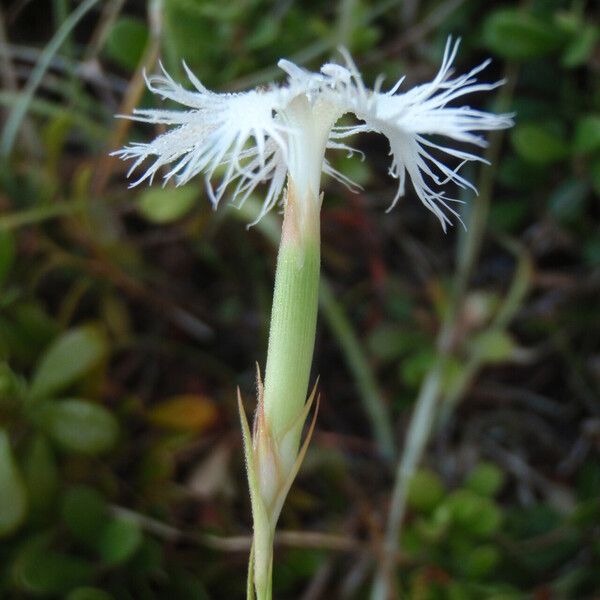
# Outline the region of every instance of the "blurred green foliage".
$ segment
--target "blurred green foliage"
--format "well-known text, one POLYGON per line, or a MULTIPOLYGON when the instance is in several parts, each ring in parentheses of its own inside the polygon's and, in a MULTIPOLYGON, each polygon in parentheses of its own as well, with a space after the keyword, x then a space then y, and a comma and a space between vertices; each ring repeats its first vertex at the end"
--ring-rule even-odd
MULTIPOLYGON (((111 145, 153 134, 140 126, 120 133, 113 114, 130 110, 121 100, 129 94, 143 107, 160 102, 141 90, 141 68, 153 71, 155 54, 175 78, 184 81, 182 59, 210 88, 234 90, 279 78, 275 61, 286 56, 312 68, 331 58, 340 43, 349 47, 369 84, 382 71, 390 82, 406 72, 410 86, 434 74, 447 34, 463 36, 458 68, 468 68, 492 56, 485 80, 508 78, 500 99, 516 116, 517 127, 496 142, 499 155, 479 175, 482 198, 465 197, 466 209, 491 202, 482 232, 484 241, 462 299, 456 336, 443 370, 444 398, 424 467, 411 480, 397 579, 405 598, 426 599, 593 598, 600 586, 600 469, 598 459, 600 360, 598 305, 600 282, 600 25, 591 1, 540 0, 524 3, 476 0, 295 2, 172 0, 103 2, 77 26, 59 52, 28 108, 18 142, 0 173, 0 596, 10 598, 65 598, 72 600, 243 597, 246 548, 237 536, 248 535, 250 522, 234 403, 235 386, 253 390, 254 360, 264 357, 274 256, 265 226, 246 232, 229 209, 211 213, 201 181, 177 190, 157 187, 127 190, 121 165, 106 162, 111 145)), ((323 407, 310 457, 283 513, 282 526, 301 535, 277 546, 276 598, 299 598, 310 584, 322 598, 367 598, 389 499, 392 468, 380 458, 358 395, 381 394, 397 433, 403 432, 417 392, 436 362, 436 336, 452 302, 457 260, 478 227, 444 236, 410 193, 389 215, 383 211, 394 194, 385 144, 369 138, 359 143, 369 158, 331 156, 333 164, 367 190, 355 196, 328 180, 323 213, 323 268, 335 287, 333 303, 359 341, 378 386, 366 385, 346 342, 322 324, 314 371, 321 373, 323 407), (330 538, 301 538, 304 531, 336 534, 352 542, 341 549, 330 538)), ((44 48, 76 2, 9 2, 0 15, 13 56, 2 68, 1 109, 9 111, 22 100, 21 89, 44 48)), ((496 109, 492 97, 472 102, 496 109)))

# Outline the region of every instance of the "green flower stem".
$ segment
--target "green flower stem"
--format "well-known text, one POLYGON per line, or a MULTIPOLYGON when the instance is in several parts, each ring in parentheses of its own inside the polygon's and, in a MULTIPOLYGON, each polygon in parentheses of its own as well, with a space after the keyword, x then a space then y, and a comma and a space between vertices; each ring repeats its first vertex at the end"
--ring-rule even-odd
POLYGON ((310 193, 298 202, 294 184, 290 178, 276 272, 267 361, 264 386, 258 373, 258 403, 252 435, 244 413, 240 394, 238 398, 254 524, 253 545, 249 563, 248 586, 248 600, 272 600, 273 537, 281 508, 302 461, 314 426, 314 419, 304 444, 300 450, 301 432, 315 396, 315 389, 306 401, 315 340, 320 268, 319 214, 320 202, 318 197, 310 193))
MULTIPOLYGON (((324 320, 335 337, 359 393, 359 397, 369 421, 381 455, 385 460, 393 460, 395 456, 395 445, 392 422, 387 404, 379 387, 363 347, 343 306, 336 297, 332 287, 325 275, 321 275, 319 287, 319 304, 324 320)), ((268 213, 258 222, 257 227, 272 244, 279 244, 281 226, 273 213, 268 213)), ((254 220, 260 211, 260 204, 253 198, 249 198, 241 207, 233 209, 230 214, 235 218, 246 222, 254 220)))
POLYGON ((297 422, 306 401, 315 340, 320 266, 319 211, 311 208, 315 203, 307 201, 298 206, 291 185, 284 215, 281 243, 278 254, 264 387, 264 409, 265 419, 275 440, 281 444, 285 439, 284 447, 280 447, 280 457, 283 473, 287 474, 295 461, 303 423, 297 422), (290 436, 286 436, 291 427, 295 429, 290 436))

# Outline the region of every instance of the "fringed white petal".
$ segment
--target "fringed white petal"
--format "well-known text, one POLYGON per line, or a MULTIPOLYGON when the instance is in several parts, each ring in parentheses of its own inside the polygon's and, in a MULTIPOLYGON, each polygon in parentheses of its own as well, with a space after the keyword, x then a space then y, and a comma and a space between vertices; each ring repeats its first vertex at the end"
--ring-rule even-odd
POLYGON ((458 217, 458 212, 449 205, 460 201, 446 196, 440 188, 448 183, 476 191, 475 187, 459 173, 461 167, 468 161, 485 161, 476 155, 434 142, 423 136, 432 135, 441 136, 482 147, 486 147, 486 142, 477 132, 507 128, 513 125, 512 115, 496 115, 467 107, 447 107, 449 103, 471 93, 493 90, 505 82, 478 83, 475 76, 488 65, 486 61, 465 74, 452 78, 452 65, 457 53, 460 39, 455 42, 448 38, 440 70, 432 81, 418 86, 402 94, 397 93, 403 78, 396 83, 391 90, 384 92, 379 91, 381 84, 376 85, 376 91, 366 91, 355 66, 350 57, 346 56, 348 69, 352 72, 353 86, 346 88, 345 101, 355 115, 366 123, 350 127, 344 130, 337 129, 332 133, 337 139, 363 131, 380 132, 388 138, 392 157, 390 174, 399 180, 398 191, 391 204, 391 209, 405 193, 406 173, 408 173, 416 193, 423 204, 437 216, 444 230, 451 222, 448 214, 458 217), (432 151, 461 161, 457 167, 451 168, 433 155, 432 151))
POLYGON ((317 73, 308 71, 287 60, 278 61, 279 66, 288 76, 287 85, 235 94, 218 94, 207 89, 184 64, 184 68, 195 91, 190 91, 174 81, 161 65, 161 74, 145 77, 148 88, 162 98, 183 105, 187 110, 140 109, 127 118, 137 121, 174 127, 149 143, 133 143, 113 154, 122 158, 134 160, 128 176, 150 158, 151 164, 132 185, 151 180, 160 171, 165 183, 172 179, 180 186, 203 172, 209 197, 215 207, 233 183, 232 198, 241 204, 262 182, 269 182, 260 218, 280 200, 289 168, 293 178, 318 183, 319 169, 356 191, 359 187, 324 159, 322 164, 309 165, 310 145, 321 139, 326 140, 326 148, 344 150, 351 154, 358 151, 344 143, 343 139, 362 132, 380 132, 388 138, 392 157, 390 174, 398 180, 398 189, 390 208, 405 194, 407 173, 421 202, 436 215, 445 230, 451 222, 450 216, 459 217, 452 204, 460 201, 446 196, 441 188, 449 183, 476 191, 474 186, 458 172, 469 161, 485 161, 477 155, 430 139, 431 134, 480 147, 487 145, 480 132, 510 127, 513 123, 511 115, 497 115, 465 106, 448 106, 468 94, 493 90, 504 82, 479 83, 476 76, 488 65, 489 60, 462 75, 454 76, 452 67, 460 43, 448 39, 440 68, 433 80, 403 93, 398 93, 403 77, 389 91, 382 91, 383 77, 378 77, 372 90, 367 88, 349 53, 341 48, 345 66, 328 63, 317 73), (344 113, 352 113, 363 122, 348 126, 333 126, 344 113), (215 188, 211 182, 218 170, 220 179, 215 188), (306 108, 299 112, 298 97, 306 108), (446 157, 452 159, 453 167, 446 165, 446 157))
MULTIPOLYGON (((285 94, 279 89, 257 90, 236 94, 218 94, 208 91, 185 66, 191 81, 197 91, 188 91, 178 84, 163 70, 163 74, 145 78, 149 89, 162 97, 191 108, 192 110, 164 110, 150 109, 136 110, 130 119, 144 122, 177 126, 148 143, 134 143, 114 153, 121 158, 134 160, 128 176, 148 158, 153 161, 142 176, 130 185, 135 186, 147 180, 152 181, 157 172, 169 165, 169 169, 162 173, 164 184, 173 179, 180 186, 202 172, 209 181, 218 169, 223 168, 224 172, 216 190, 207 185, 212 203, 216 206, 230 183, 239 179, 234 196, 239 193, 243 199, 262 182, 271 179, 275 173, 285 172, 286 139, 287 131, 280 123, 276 115, 285 100, 285 94)), ((267 204, 272 205, 280 196, 283 184, 271 186, 267 204), (278 197, 271 198, 278 191, 278 197)))

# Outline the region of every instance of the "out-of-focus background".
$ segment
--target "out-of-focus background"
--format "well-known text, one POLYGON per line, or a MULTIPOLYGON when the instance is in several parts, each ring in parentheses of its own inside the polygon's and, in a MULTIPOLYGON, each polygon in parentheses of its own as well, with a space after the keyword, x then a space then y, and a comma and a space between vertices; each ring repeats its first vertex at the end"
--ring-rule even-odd
POLYGON ((0 13, 0 596, 4 598, 66 598, 70 600, 243 598, 251 522, 235 401, 238 384, 252 411, 255 361, 264 362, 279 218, 275 212, 248 231, 260 197, 238 210, 224 203, 216 212, 210 208, 201 178, 182 188, 127 188, 124 165, 106 155, 130 140, 147 140, 161 131, 112 118, 137 106, 162 106, 144 87, 142 71, 154 72, 159 59, 175 79, 185 82, 182 58, 211 90, 239 90, 282 78, 275 65, 281 56, 313 69, 338 58, 337 46, 349 48, 369 85, 383 72, 389 85, 406 73, 405 90, 434 76, 448 35, 463 37, 456 68, 463 72, 492 56, 483 80, 508 79, 498 92, 468 99, 471 106, 517 113, 514 129, 489 135, 491 167, 471 168, 467 175, 479 185, 480 195, 464 194, 466 232, 459 225, 446 235, 411 191, 386 215, 397 184, 388 177, 387 141, 374 135, 355 140, 367 158, 330 155, 334 165, 365 188, 358 195, 325 178, 322 220, 324 281, 313 374, 320 374, 321 408, 311 449, 282 514, 276 549, 275 598, 366 599, 384 537, 397 459, 402 453, 413 407, 438 367, 441 332, 446 332, 442 378, 430 442, 411 484, 401 532, 396 578, 405 599, 597 598, 600 591, 600 319, 600 36, 598 6, 592 1, 533 0, 521 3, 481 0, 208 1, 204 0, 3 0, 0 13))

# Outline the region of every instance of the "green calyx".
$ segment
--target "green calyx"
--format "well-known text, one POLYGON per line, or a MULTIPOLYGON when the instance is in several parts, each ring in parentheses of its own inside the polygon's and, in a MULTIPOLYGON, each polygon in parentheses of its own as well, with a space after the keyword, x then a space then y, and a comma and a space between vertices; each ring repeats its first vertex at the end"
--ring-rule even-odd
POLYGON ((303 423, 296 425, 298 415, 302 412, 307 396, 314 347, 318 304, 318 291, 320 271, 319 211, 306 211, 301 215, 296 210, 294 197, 291 193, 288 198, 280 248, 278 256, 264 387, 264 407, 265 419, 277 444, 285 446, 280 449, 283 471, 288 471, 294 463, 303 423))

